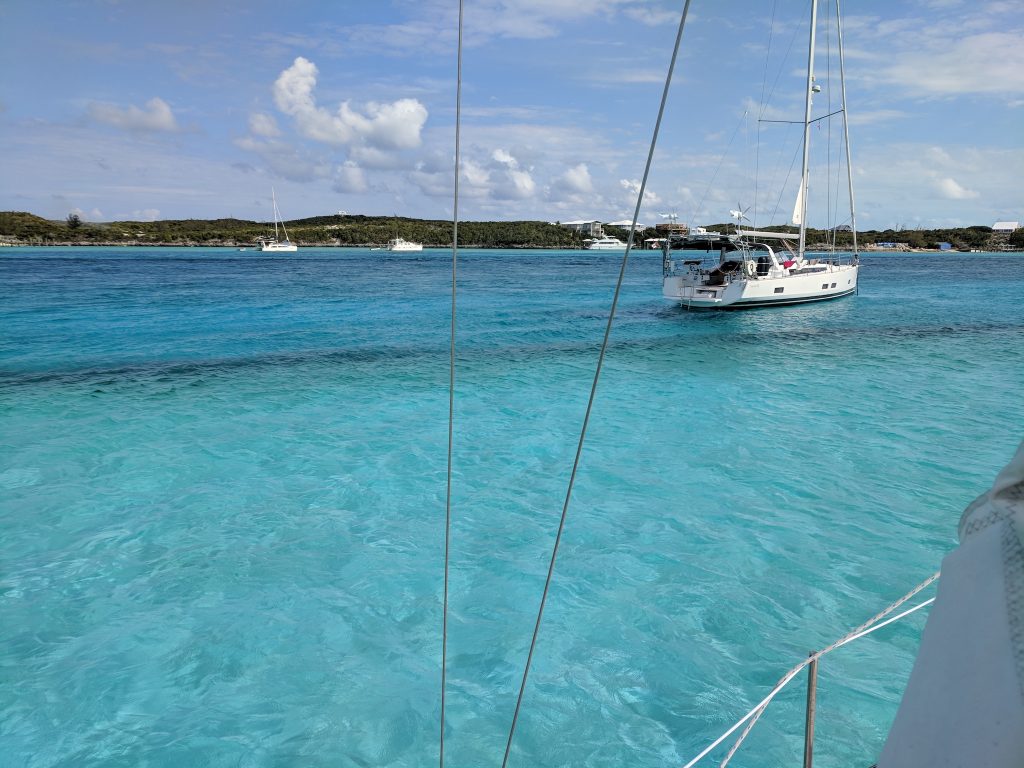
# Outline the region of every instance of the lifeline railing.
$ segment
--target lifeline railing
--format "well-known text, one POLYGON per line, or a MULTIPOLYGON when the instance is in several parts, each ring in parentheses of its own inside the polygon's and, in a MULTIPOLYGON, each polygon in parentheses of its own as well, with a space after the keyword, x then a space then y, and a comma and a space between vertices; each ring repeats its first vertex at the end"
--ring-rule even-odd
POLYGON ((824 656, 841 647, 903 618, 933 603, 934 596, 890 618, 885 618, 939 578, 941 572, 937 572, 876 615, 822 650, 810 654, 807 659, 786 672, 766 697, 682 768, 692 768, 742 726, 746 726, 718 767, 725 768, 775 696, 805 668, 809 668, 803 768, 812 767, 817 670, 818 661, 824 656))

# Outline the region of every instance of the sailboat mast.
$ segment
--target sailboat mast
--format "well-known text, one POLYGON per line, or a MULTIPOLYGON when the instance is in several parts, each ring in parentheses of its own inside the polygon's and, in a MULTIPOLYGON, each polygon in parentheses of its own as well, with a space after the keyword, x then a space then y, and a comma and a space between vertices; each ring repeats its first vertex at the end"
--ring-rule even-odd
POLYGON ((799 249, 798 254, 803 257, 806 243, 806 218, 809 156, 809 143, 814 76, 813 72, 815 48, 815 40, 817 16, 817 0, 811 0, 811 14, 805 102, 805 111, 801 181, 801 186, 799 195, 800 213, 799 249))
POLYGON ((840 0, 836 0, 836 16, 841 92, 844 133, 850 209, 850 223, 853 240, 853 252, 855 259, 858 253, 857 240, 857 230, 855 214, 855 203, 852 179, 852 168, 846 92, 845 87, 843 41, 840 13, 840 0))
POLYGON ((279 240, 278 239, 278 210, 276 202, 276 192, 272 186, 272 203, 274 220, 275 234, 275 241, 279 240))

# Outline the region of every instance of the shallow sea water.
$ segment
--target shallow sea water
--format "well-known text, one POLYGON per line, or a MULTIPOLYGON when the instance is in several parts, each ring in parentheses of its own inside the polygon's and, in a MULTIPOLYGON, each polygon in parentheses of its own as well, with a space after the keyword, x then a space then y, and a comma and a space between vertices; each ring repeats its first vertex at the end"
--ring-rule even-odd
MULTIPOLYGON (((13 766, 429 766, 437 763, 451 254, 304 249, 291 257, 212 249, 62 249, 2 249, 0 272, 0 763, 13 766)), ((512 766, 679 766, 761 698, 787 668, 866 619, 935 571, 954 545, 959 514, 1008 460, 1024 433, 1024 260, 1021 254, 883 254, 864 257, 860 296, 819 305, 732 313, 686 313, 660 299, 660 256, 640 252, 631 261, 513 749, 512 766)), ((577 252, 464 251, 460 262, 446 764, 484 767, 500 763, 620 257, 577 252)), ((865 766, 876 760, 910 670, 925 612, 827 656, 820 669, 816 766, 865 766)), ((773 703, 732 766, 797 765, 802 753, 803 679, 773 703)))

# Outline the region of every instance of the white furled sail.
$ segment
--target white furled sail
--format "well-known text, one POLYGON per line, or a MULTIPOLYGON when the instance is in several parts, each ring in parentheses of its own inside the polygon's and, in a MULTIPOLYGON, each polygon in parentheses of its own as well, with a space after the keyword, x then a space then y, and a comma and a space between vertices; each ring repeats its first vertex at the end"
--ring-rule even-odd
POLYGON ((791 221, 794 226, 800 226, 802 222, 803 218, 804 190, 805 185, 802 179, 797 195, 791 221))

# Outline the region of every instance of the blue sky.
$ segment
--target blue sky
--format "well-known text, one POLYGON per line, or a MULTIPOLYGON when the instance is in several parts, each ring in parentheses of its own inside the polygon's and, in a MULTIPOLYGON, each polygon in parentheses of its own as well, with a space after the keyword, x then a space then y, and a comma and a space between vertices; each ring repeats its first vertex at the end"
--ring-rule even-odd
MULTIPOLYGON (((338 212, 442 218, 451 217, 457 1, 293 2, 182 0, 164 3, 123 0, 4 0, 0 5, 0 210, 25 210, 56 219, 78 211, 87 220, 235 217, 266 220, 273 186, 285 218, 338 212)), ((615 220, 631 216, 683 0, 466 0, 461 217, 467 219, 615 220)), ((1024 2, 915 0, 898 3, 865 0, 842 5, 858 228, 961 226, 1024 217, 1024 2)), ((723 221, 738 203, 761 225, 784 222, 792 209, 800 160, 792 168, 798 129, 757 119, 801 119, 809 1, 803 0, 693 0, 641 221, 652 224, 668 211, 696 224, 723 221)), ((839 122, 821 121, 814 129, 809 224, 822 227, 847 220, 839 122)), ((838 106, 834 32, 825 32, 835 5, 825 2, 820 12, 817 116, 838 106)))

